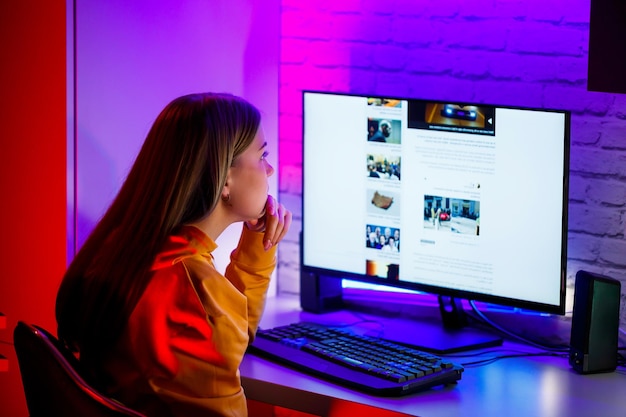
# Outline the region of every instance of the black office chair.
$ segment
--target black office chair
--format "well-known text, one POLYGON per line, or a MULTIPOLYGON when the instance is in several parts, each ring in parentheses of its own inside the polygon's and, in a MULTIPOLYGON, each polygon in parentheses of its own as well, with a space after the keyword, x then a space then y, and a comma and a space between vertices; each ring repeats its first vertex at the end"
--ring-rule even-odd
POLYGON ((46 416, 66 416, 115 417, 124 416, 145 417, 144 415, 132 410, 100 393, 88 384, 78 371, 79 365, 75 357, 52 335, 40 327, 30 325, 20 321, 14 329, 14 346, 16 351, 28 408, 31 417, 46 416))

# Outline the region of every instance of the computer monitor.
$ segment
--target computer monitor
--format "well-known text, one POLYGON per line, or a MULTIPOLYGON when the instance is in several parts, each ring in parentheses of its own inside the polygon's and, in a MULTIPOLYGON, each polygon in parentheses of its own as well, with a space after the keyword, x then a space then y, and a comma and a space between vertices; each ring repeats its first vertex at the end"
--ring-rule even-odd
POLYGON ((303 278, 346 279, 436 294, 443 300, 474 300, 554 314, 565 314, 570 113, 566 111, 436 100, 304 91, 303 96, 303 162, 301 272, 303 278))

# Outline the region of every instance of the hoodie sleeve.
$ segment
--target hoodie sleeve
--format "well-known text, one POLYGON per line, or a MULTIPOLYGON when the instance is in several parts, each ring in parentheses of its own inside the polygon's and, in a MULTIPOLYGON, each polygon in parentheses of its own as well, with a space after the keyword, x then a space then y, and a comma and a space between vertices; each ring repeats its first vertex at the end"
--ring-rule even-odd
POLYGON ((244 225, 242 233, 237 247, 231 254, 231 263, 226 267, 225 275, 230 282, 246 297, 248 306, 248 332, 251 342, 255 334, 265 306, 266 295, 271 276, 276 266, 276 245, 266 251, 263 246, 263 233, 251 231, 244 225))

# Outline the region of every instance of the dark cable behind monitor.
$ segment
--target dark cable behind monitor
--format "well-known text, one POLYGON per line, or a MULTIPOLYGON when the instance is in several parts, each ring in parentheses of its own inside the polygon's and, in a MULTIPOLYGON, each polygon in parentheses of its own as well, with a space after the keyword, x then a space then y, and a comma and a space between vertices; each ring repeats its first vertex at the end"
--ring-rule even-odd
POLYGON ((484 315, 476 306, 474 300, 469 300, 469 303, 472 308, 472 310, 478 317, 478 319, 502 333, 520 341, 526 344, 542 349, 555 352, 562 352, 569 351, 569 345, 557 345, 551 346, 542 344, 519 335, 512 332, 508 330, 497 324, 484 315))

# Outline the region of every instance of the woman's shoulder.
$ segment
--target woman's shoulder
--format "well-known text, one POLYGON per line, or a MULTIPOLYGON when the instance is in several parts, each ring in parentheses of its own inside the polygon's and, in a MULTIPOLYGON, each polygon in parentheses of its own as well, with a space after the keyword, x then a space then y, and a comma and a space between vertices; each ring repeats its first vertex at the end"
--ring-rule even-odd
POLYGON ((186 259, 197 257, 210 257, 211 252, 217 248, 217 244, 212 239, 199 229, 192 226, 181 226, 176 232, 169 236, 161 251, 156 255, 152 270, 154 271, 170 267, 186 259))

